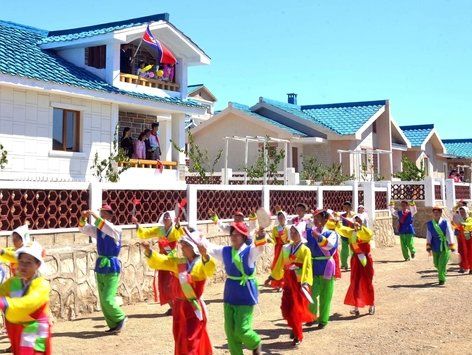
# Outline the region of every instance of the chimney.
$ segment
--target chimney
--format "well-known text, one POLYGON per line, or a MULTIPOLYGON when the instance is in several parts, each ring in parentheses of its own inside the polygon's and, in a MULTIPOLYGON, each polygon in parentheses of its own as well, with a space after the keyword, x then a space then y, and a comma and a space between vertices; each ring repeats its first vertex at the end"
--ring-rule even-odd
POLYGON ((291 104, 297 105, 297 94, 295 93, 289 93, 287 94, 288 98, 288 103, 291 104))

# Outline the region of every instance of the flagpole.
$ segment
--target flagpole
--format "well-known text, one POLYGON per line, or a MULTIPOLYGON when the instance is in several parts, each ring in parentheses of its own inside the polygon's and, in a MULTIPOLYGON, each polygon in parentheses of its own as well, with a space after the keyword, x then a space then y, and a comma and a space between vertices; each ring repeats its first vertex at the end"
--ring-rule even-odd
MULTIPOLYGON (((131 65, 133 65, 135 58, 142 44, 143 40, 143 36, 141 36, 141 39, 139 44, 136 50, 134 55, 131 60, 131 65)), ((150 23, 148 23, 147 26, 148 29, 150 23)))

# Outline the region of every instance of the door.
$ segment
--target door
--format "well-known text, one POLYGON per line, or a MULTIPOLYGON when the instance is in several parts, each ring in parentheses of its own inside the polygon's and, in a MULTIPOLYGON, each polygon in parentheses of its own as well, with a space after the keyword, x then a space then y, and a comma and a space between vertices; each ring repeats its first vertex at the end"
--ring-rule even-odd
POLYGON ((298 148, 296 147, 292 147, 292 167, 295 168, 295 172, 299 172, 298 163, 299 163, 298 156, 298 148))

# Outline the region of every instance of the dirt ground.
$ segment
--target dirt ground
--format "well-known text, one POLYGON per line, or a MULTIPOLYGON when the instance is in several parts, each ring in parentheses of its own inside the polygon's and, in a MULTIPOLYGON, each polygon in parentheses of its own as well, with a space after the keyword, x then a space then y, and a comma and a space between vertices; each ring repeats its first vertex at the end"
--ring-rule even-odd
MULTIPOLYGON (((424 240, 416 239, 418 252, 417 258, 410 262, 402 262, 400 247, 373 250, 377 312, 374 316, 367 315, 367 309, 362 310, 360 318, 349 316, 349 307, 342 304, 349 281, 349 273, 343 273, 342 279, 337 282, 332 310, 333 314, 330 324, 323 330, 306 329, 305 339, 298 349, 292 349, 285 321, 281 317, 280 306, 281 294, 262 287, 259 308, 255 310, 255 328, 263 338, 263 354, 280 354, 289 352, 295 354, 334 353, 356 354, 363 353, 381 354, 392 353, 425 353, 472 354, 472 337, 471 333, 472 319, 472 275, 460 275, 456 265, 450 265, 446 286, 438 286, 437 277, 430 258, 425 251, 424 240)), ((54 325, 53 352, 59 354, 173 354, 173 341, 171 327, 172 319, 163 315, 167 308, 154 304, 141 304, 123 307, 129 318, 125 329, 120 336, 107 336, 103 333, 106 328, 101 314, 96 313, 87 318, 66 322, 59 322, 54 325)), ((207 287, 205 297, 209 311, 209 331, 215 354, 228 354, 223 325, 222 283, 207 287)), ((7 340, 3 336, 0 341, 0 349, 7 347, 7 340)), ((263 281, 266 275, 259 275, 259 280, 263 281)))

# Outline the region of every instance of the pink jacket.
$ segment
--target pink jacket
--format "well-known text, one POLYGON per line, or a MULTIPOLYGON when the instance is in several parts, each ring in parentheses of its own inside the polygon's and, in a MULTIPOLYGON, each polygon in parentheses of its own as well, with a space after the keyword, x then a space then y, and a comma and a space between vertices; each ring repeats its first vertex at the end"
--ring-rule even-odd
POLYGON ((146 159, 146 155, 145 142, 138 139, 134 141, 134 149, 133 158, 136 159, 146 159))

